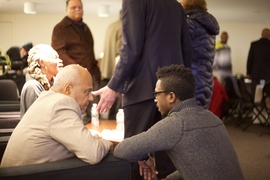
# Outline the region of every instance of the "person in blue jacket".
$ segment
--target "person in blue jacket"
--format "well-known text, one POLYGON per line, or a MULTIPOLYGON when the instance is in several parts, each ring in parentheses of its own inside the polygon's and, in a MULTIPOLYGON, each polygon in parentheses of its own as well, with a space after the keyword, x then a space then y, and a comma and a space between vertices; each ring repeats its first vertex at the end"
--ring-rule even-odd
POLYGON ((207 5, 205 0, 182 0, 179 2, 183 5, 185 12, 189 29, 192 42, 193 55, 191 68, 192 72, 195 77, 195 96, 197 104, 208 110, 211 101, 213 86, 213 69, 212 67, 214 59, 215 53, 215 39, 219 32, 219 24, 214 16, 207 12, 207 5))

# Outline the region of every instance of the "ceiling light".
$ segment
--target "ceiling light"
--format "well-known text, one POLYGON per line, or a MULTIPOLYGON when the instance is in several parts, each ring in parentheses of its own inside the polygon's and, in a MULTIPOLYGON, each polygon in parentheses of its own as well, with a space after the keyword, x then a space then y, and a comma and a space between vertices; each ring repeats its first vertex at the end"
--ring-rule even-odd
POLYGON ((98 16, 101 17, 108 17, 109 15, 109 6, 107 5, 101 5, 103 6, 99 6, 98 9, 98 16))
POLYGON ((33 2, 25 2, 24 5, 24 13, 27 14, 36 14, 36 4, 33 2))

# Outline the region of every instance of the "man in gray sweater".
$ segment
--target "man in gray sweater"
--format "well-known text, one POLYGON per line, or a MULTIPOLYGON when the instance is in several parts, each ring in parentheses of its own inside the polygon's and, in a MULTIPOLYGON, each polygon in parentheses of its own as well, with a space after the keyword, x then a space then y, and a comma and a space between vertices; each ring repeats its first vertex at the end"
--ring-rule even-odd
POLYGON ((159 151, 166 151, 177 169, 178 170, 166 177, 167 180, 185 179, 220 180, 240 180, 244 179, 236 153, 233 147, 224 125, 220 119, 209 111, 204 109, 196 104, 194 97, 194 79, 191 70, 181 65, 172 65, 159 68, 156 74, 158 79, 154 92, 155 102, 164 119, 158 122, 147 131, 125 139, 116 146, 114 153, 116 157, 133 161, 138 161, 140 168, 140 174, 144 176, 144 179, 153 179, 158 172, 155 170, 153 158, 149 154, 159 151))

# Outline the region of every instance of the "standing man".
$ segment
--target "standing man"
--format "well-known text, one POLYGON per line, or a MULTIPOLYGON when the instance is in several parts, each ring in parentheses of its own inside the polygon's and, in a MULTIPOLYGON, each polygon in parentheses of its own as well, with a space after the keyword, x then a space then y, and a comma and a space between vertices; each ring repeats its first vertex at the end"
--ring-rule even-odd
POLYGON ((265 81, 266 82, 270 80, 270 75, 269 71, 270 63, 270 29, 266 28, 265 27, 262 31, 260 39, 251 43, 251 44, 248 56, 247 65, 247 78, 252 80, 251 87, 251 91, 254 99, 255 89, 256 91, 256 85, 260 83, 260 79, 264 79, 265 81))
MULTIPOLYGON (((59 56, 63 61, 64 66, 71 64, 78 64, 86 68, 91 73, 93 80, 93 89, 95 90, 99 88, 101 77, 99 67, 96 65, 98 64, 95 58, 94 51, 94 44, 92 35, 87 25, 82 21, 83 13, 83 5, 81 0, 66 0, 66 12, 67 16, 64 17, 63 20, 56 25, 53 30, 52 39, 52 47, 58 52, 59 56)), ((90 110, 92 103, 90 103, 86 114, 88 117, 84 119, 84 124, 88 123, 91 119, 90 110)), ((97 102, 96 98, 93 102, 97 102)))
POLYGON ((231 49, 227 43, 228 39, 228 33, 225 31, 221 33, 220 38, 221 38, 220 42, 217 42, 215 47, 216 51, 214 60, 213 64, 213 68, 215 75, 220 83, 224 86, 224 80, 226 77, 230 77, 232 76, 232 72, 231 53, 231 49))
MULTIPOLYGON (((192 49, 190 36, 184 11, 180 3, 174 0, 124 0, 122 6, 122 27, 123 31, 122 46, 120 52, 120 58, 113 75, 107 86, 93 93, 95 95, 100 95, 100 101, 97 109, 101 112, 105 112, 111 107, 114 102, 118 92, 123 93, 122 104, 125 114, 125 138, 130 137, 139 133, 147 130, 154 124, 161 119, 161 115, 154 102, 152 93, 157 79, 155 73, 159 67, 174 64, 183 64, 187 67, 191 67, 192 55, 192 49)), ((175 168, 172 163, 164 160, 169 159, 164 152, 155 153, 156 162, 156 166, 159 172, 158 179, 163 178, 175 170, 175 168)), ((135 170, 135 164, 133 165, 132 178, 136 179, 140 179, 139 170, 135 170)))

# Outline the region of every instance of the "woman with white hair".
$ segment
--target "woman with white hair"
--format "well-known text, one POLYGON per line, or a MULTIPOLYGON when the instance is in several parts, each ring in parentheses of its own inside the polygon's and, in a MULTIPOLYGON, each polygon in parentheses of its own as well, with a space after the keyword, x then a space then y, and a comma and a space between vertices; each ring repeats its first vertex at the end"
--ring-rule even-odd
POLYGON ((49 89, 53 83, 54 79, 54 78, 59 71, 63 66, 62 60, 60 59, 58 54, 50 45, 44 44, 39 44, 30 49, 28 59, 27 58, 28 64, 28 69, 27 69, 31 78, 31 79, 24 84, 21 94, 20 105, 20 112, 21 118, 22 118, 26 111, 39 96, 42 91, 49 90, 49 89))

